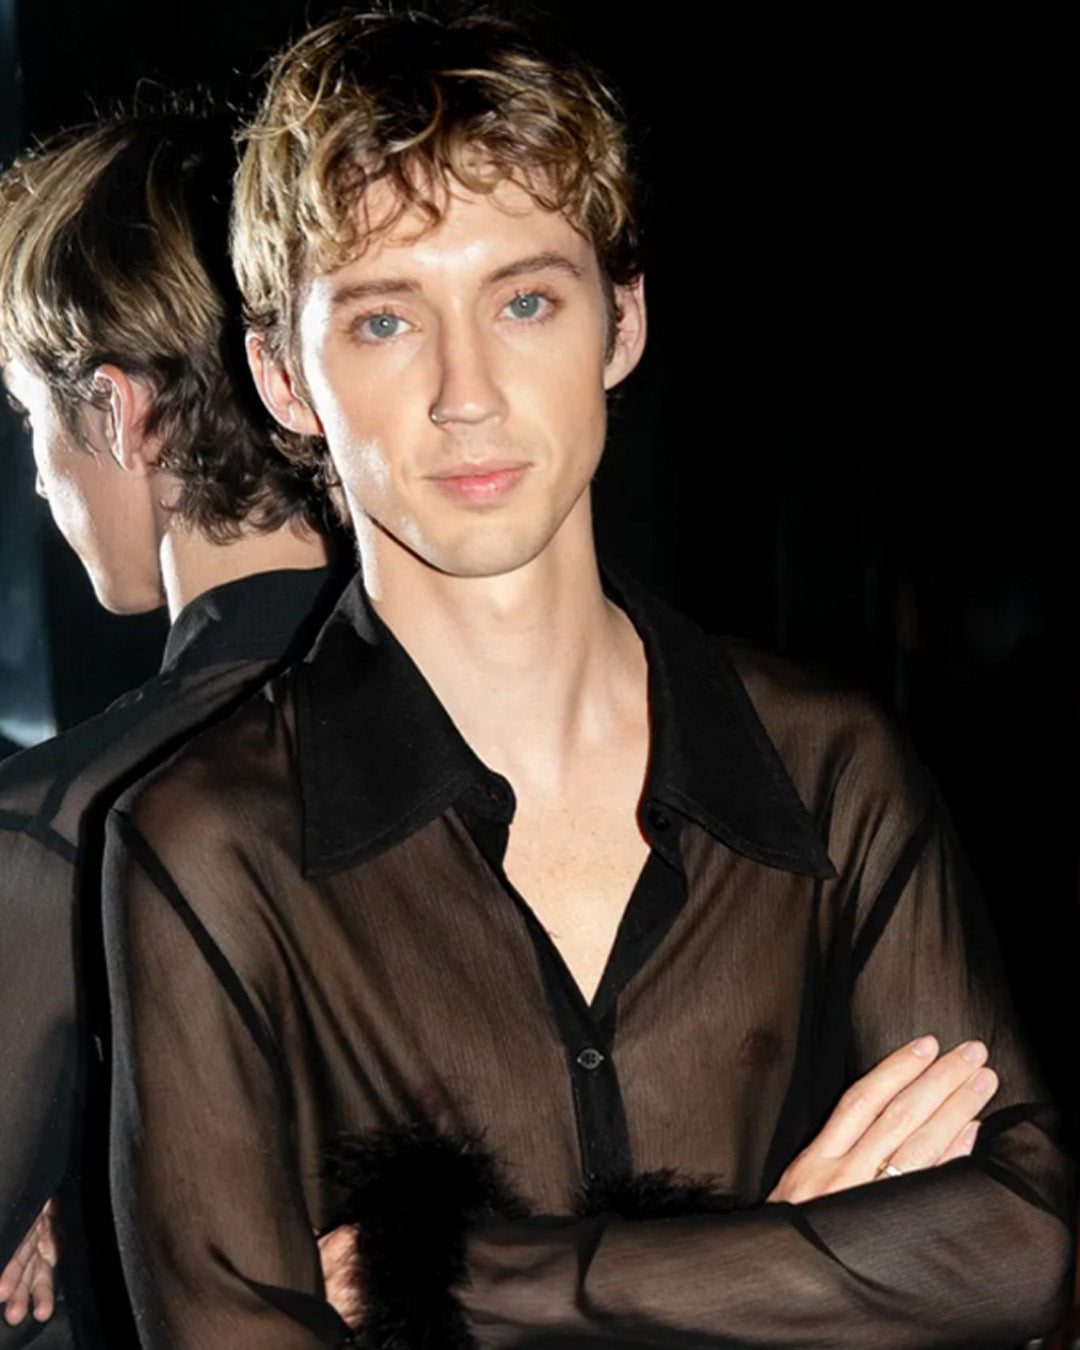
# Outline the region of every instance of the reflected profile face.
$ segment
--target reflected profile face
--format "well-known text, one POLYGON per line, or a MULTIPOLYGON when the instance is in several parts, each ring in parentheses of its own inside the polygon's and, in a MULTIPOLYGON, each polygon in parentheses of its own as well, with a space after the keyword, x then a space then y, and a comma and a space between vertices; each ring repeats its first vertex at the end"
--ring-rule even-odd
MULTIPOLYGON (((524 565, 546 548, 586 491, 599 459, 606 432, 605 390, 624 376, 638 358, 622 352, 608 360, 609 306, 593 246, 561 214, 541 209, 522 189, 507 181, 487 195, 456 189, 437 228, 409 213, 348 265, 312 280, 299 315, 298 347, 305 383, 355 520, 376 522, 382 539, 449 575, 473 577, 504 574, 524 565)), ((379 202, 368 203, 378 220, 379 202)))
POLYGON ((87 404, 87 426, 92 449, 75 437, 46 381, 22 362, 14 359, 4 366, 3 378, 13 404, 24 417, 32 441, 38 494, 46 500, 54 522, 85 568, 100 604, 114 613, 137 613, 156 608, 163 602, 157 554, 157 539, 148 521, 145 485, 124 471, 106 447, 99 448, 90 426, 105 419, 98 410, 87 404))

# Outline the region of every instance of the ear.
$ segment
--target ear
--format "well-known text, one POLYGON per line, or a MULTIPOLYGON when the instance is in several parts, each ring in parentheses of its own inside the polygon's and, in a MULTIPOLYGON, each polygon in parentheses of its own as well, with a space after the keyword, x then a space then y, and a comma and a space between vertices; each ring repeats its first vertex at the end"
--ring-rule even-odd
POLYGON ((286 429, 301 435, 320 436, 324 434, 321 422, 298 388, 298 383, 289 369, 273 355, 263 336, 249 329, 245 341, 248 363, 262 402, 278 423, 286 429))
POLYGON ((95 388, 107 397, 106 436, 110 453, 119 466, 128 472, 144 475, 154 469, 161 449, 160 437, 147 434, 145 427, 151 410, 153 398, 150 388, 142 381, 131 377, 116 365, 104 364, 95 371, 93 381, 95 388))
POLYGON ((628 376, 639 362, 645 346, 647 330, 644 277, 640 275, 627 285, 616 287, 614 296, 616 311, 614 340, 604 370, 604 388, 610 390, 628 376))

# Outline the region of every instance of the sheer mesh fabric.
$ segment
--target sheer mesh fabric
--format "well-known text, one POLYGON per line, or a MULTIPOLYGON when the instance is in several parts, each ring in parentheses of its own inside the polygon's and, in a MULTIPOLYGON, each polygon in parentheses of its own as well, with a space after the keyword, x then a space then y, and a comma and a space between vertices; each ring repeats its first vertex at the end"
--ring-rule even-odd
POLYGON ((106 1170, 100 1060, 110 1025, 104 995, 99 889, 105 813, 118 791, 181 744, 196 729, 237 706, 264 682, 306 624, 328 584, 326 571, 264 573, 213 589, 189 604, 172 630, 167 668, 93 719, 39 746, 13 757, 0 766, 0 1269, 6 1264, 47 1200, 59 1196, 61 1310, 46 1328, 29 1322, 12 1329, 0 1320, 0 1345, 107 1345, 113 1350, 125 1342, 122 1299, 112 1287, 104 1289, 106 1308, 95 1310, 100 1291, 93 1284, 112 1275, 105 1252, 112 1242, 106 1198, 95 1177, 106 1170))
MULTIPOLYGON (((467 793, 448 739, 439 771, 411 762, 435 713, 418 693, 406 700, 386 635, 318 650, 311 663, 337 661, 338 693, 298 718, 295 693, 311 672, 286 676, 122 801, 111 818, 106 921, 115 1015, 113 1186, 124 1255, 144 1344, 171 1350, 234 1346, 288 1350, 341 1343, 346 1331, 324 1300, 315 1237, 346 1219, 386 1227, 387 1215, 363 1212, 327 1174, 326 1161, 343 1138, 384 1140, 416 1126, 482 1148, 531 1217, 474 1225, 466 1252, 467 1278, 455 1280, 455 1340, 433 1321, 410 1338, 369 1335, 362 1345, 574 1345, 1009 1346, 1050 1326, 1060 1311, 1070 1265, 1070 1169, 1054 1138, 1053 1119, 1014 1031, 991 940, 932 788, 883 721, 857 697, 810 688, 784 668, 743 652, 737 693, 722 683, 727 650, 691 630, 662 625, 647 634, 656 730, 705 755, 698 718, 743 724, 763 763, 778 753, 791 783, 761 773, 715 830, 697 767, 646 785, 678 820, 687 895, 619 988, 613 1033, 585 1060, 553 998, 552 955, 458 801, 467 793), (815 1134, 845 1086, 899 1045, 930 1030, 946 1044, 983 1037, 1002 1081, 973 1159, 796 1206, 763 1203, 782 1170, 815 1134), (614 1068, 612 1122, 624 1115, 633 1173, 674 1172, 673 1181, 707 1181, 732 1212, 575 1216, 594 1177, 582 1161, 604 1119, 581 1106, 605 1056, 614 1068), (353 861, 312 866, 313 813, 330 810, 312 786, 336 733, 378 741, 388 723, 400 730, 397 757, 322 766, 343 795, 342 842, 365 792, 413 802, 392 842, 354 840, 353 861), (833 867, 761 862, 766 840, 797 829, 801 811, 826 844, 833 867), (677 670, 704 669, 694 690, 677 670)), ((415 1263, 401 1277, 420 1288, 424 1228, 445 1220, 446 1193, 435 1183, 422 1195, 403 1186, 397 1231, 416 1225, 415 1263)), ((681 760, 654 741, 653 764, 681 760)), ((371 1320, 384 1291, 367 1289, 371 1320)), ((646 601, 631 617, 649 627, 646 601)))
POLYGON ((689 904, 668 935, 663 958, 641 973, 621 999, 617 1059, 637 1163, 644 1170, 676 1165, 694 1175, 709 1174, 746 1209, 729 1215, 628 1222, 616 1218, 567 1224, 556 1234, 522 1223, 477 1236, 471 1246, 470 1285, 459 1291, 482 1346, 525 1346, 539 1331, 591 1333, 629 1345, 1010 1346, 1052 1325, 1061 1309, 1062 1265, 1068 1251, 1069 1175, 1047 1129, 1052 1123, 1011 1022, 991 937, 932 792, 879 723, 855 702, 838 702, 807 722, 805 704, 786 706, 753 669, 746 671, 760 711, 799 788, 826 830, 839 877, 810 890, 786 873, 757 869, 696 831, 685 847, 691 896, 702 899, 701 916, 689 904), (795 1206, 760 1204, 798 1148, 810 1140, 845 1086, 895 1048, 928 1029, 949 1046, 976 1034, 986 1039, 1001 1080, 974 1159, 795 1206), (711 1109, 691 1085, 709 1083, 715 1093, 711 1109), (687 990, 707 991, 701 1001, 687 1001, 687 990))
POLYGON ((75 987, 70 961, 63 959, 72 946, 72 914, 63 889, 65 880, 70 885, 70 866, 31 838, 0 836, 4 890, 13 898, 4 907, 4 938, 0 942, 0 987, 5 1013, 0 1038, 0 1091, 3 1125, 0 1147, 0 1268, 6 1264, 58 1183, 69 1148, 73 1112, 60 1104, 73 1101, 75 1086, 74 1026, 75 1018, 75 987))
MULTIPOLYGON (((0 1096, 0 1268, 6 1264, 47 1200, 64 1190, 59 1219, 60 1283, 72 1296, 72 1307, 64 1303, 47 1334, 58 1344, 75 1344, 69 1319, 88 1324, 93 1296, 86 1285, 87 1239, 82 1229, 83 1198, 73 1191, 74 1150, 84 1147, 88 1080, 98 1068, 87 1059, 93 1034, 104 1037, 109 1023, 98 996, 102 959, 99 920, 87 895, 96 896, 100 867, 103 824, 110 786, 115 790, 209 716, 240 701, 271 673, 267 663, 232 663, 227 666, 160 675, 92 721, 6 763, 0 776, 0 805, 5 813, 0 834, 0 1058, 3 1080, 0 1096)), ((33 1328, 0 1325, 0 1345, 22 1343, 33 1328)))

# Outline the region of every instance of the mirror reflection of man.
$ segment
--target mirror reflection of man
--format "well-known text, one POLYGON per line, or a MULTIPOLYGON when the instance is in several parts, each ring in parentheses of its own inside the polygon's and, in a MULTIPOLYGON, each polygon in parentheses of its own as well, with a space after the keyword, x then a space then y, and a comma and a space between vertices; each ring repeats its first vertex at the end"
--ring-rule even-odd
MULTIPOLYGON (((179 1350, 234 1344, 281 1350, 338 1343, 345 1329, 324 1299, 313 1232, 355 1221, 360 1341, 369 1346, 726 1345, 893 1347, 1009 1345, 1053 1324, 1068 1277, 1068 1170, 1011 1021, 987 932, 932 787, 883 719, 859 697, 819 686, 784 665, 718 641, 596 562, 588 491, 605 439, 606 394, 635 368, 646 337, 622 127, 607 92, 591 73, 502 23, 351 16, 312 33, 281 60, 248 141, 238 185, 234 253, 252 327, 250 358, 264 400, 303 456, 332 461, 357 532, 363 567, 307 660, 122 800, 111 815, 106 917, 115 1020, 114 1197, 144 1344, 179 1350)), ((713 259, 688 199, 686 281, 707 295, 713 259)))
POLYGON ((29 423, 40 495, 92 581, 99 602, 116 613, 138 613, 166 604, 172 621, 160 674, 89 722, 0 765, 0 1266, 6 1322, 48 1319, 53 1310, 51 1262, 59 1251, 62 1306, 48 1333, 48 1345, 123 1345, 123 1325, 92 1284, 106 1276, 94 1259, 110 1243, 106 1220, 93 1207, 93 1186, 106 1167, 103 1133, 85 1124, 99 1072, 87 1063, 89 1037, 108 1024, 96 997, 101 956, 98 906, 102 820, 110 794, 257 687, 292 652, 309 640, 330 599, 324 501, 313 473, 293 466, 277 451, 244 367, 238 300, 227 257, 228 211, 234 156, 229 131, 218 123, 152 116, 117 120, 65 137, 22 160, 0 178, 0 356, 8 396, 29 423), (56 1239, 35 1219, 54 1196, 56 1239))

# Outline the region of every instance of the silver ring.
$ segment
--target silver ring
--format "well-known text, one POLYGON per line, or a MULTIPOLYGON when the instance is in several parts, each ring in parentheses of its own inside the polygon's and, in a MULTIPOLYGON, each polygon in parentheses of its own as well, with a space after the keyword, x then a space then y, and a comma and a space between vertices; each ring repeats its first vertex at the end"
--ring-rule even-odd
POLYGON ((429 417, 432 423, 436 425, 443 425, 446 419, 433 407, 429 413, 429 417))
POLYGON ((890 1162, 886 1161, 881 1164, 877 1169, 879 1177, 882 1176, 893 1178, 903 1176, 905 1173, 890 1162))

